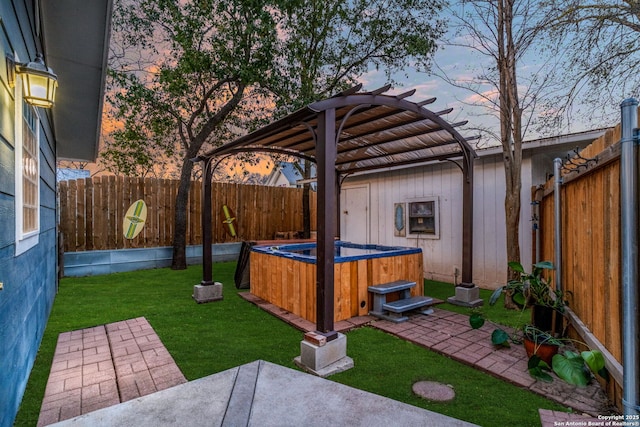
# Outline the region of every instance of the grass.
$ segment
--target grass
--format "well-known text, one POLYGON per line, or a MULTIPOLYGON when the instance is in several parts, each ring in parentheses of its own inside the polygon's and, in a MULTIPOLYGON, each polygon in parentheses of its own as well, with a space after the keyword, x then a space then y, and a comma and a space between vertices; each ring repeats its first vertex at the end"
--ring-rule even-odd
MULTIPOLYGON (((201 270, 199 266, 180 271, 160 269, 82 278, 63 278, 16 421, 15 426, 35 426, 59 333, 142 316, 147 318, 187 378, 192 380, 260 359, 294 369, 293 357, 298 356, 302 333, 237 296, 238 291, 233 285, 234 262, 214 265, 214 277, 224 284, 224 301, 207 304, 195 304, 191 297, 193 286, 201 280, 201 270)), ((561 410, 567 409, 544 398, 422 348, 375 329, 366 327, 348 333, 348 354, 355 360, 355 368, 333 376, 331 380, 484 426, 521 425, 539 426, 538 408, 561 410), (450 403, 432 403, 414 396, 411 390, 412 383, 422 380, 439 381, 453 385, 457 397, 450 403)), ((453 288, 449 285, 428 282, 428 294, 440 298, 450 296, 453 288)))

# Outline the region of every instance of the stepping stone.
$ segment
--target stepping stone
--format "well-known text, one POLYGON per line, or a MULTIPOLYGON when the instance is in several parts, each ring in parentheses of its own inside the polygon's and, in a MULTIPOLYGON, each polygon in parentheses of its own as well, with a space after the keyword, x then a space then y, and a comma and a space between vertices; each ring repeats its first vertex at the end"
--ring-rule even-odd
POLYGON ((421 381, 414 383, 412 389, 415 394, 425 399, 440 402, 447 402, 453 400, 455 397, 455 392, 451 386, 436 382, 428 381, 421 381))

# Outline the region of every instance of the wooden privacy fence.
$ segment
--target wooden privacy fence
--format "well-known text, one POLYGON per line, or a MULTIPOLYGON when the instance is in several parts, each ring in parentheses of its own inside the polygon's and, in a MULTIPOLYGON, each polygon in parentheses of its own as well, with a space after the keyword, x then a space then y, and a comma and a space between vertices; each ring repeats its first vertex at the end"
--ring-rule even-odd
MULTIPOLYGON (((581 342, 595 339, 589 346, 601 344, 609 354, 615 368, 612 373, 613 380, 607 385, 609 397, 620 406, 621 400, 622 322, 621 294, 622 290, 621 269, 621 242, 620 165, 620 124, 580 152, 579 156, 564 165, 562 171, 561 201, 562 287, 571 310, 574 314, 573 333, 579 333, 581 342), (581 330, 581 322, 589 331, 581 330)), ((553 178, 542 187, 533 189, 534 200, 539 203, 539 260, 554 260, 554 183, 553 178)))
MULTIPOLYGON (((175 202, 179 180, 103 176, 59 183, 60 225, 65 252, 130 248, 171 246, 174 228, 175 202), (147 221, 142 232, 132 240, 123 239, 123 218, 130 205, 138 199, 143 199, 148 207, 147 221)), ((212 186, 213 242, 217 243, 250 240, 273 239, 276 232, 303 230, 302 189, 219 183, 213 182, 212 186), (225 203, 236 213, 238 234, 235 238, 228 235, 221 221, 222 207, 225 203)), ((201 217, 202 211, 201 182, 192 180, 187 213, 187 245, 202 244, 201 217)), ((312 228, 315 223, 316 201, 315 193, 311 192, 310 200, 312 228)))

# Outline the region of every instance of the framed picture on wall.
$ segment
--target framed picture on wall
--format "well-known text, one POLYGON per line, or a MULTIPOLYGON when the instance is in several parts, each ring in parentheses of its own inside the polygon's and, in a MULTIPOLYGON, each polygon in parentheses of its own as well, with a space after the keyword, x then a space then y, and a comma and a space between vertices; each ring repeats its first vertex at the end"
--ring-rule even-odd
POLYGON ((408 202, 408 232, 410 237, 427 238, 439 238, 439 214, 438 198, 432 196, 413 201, 408 202))

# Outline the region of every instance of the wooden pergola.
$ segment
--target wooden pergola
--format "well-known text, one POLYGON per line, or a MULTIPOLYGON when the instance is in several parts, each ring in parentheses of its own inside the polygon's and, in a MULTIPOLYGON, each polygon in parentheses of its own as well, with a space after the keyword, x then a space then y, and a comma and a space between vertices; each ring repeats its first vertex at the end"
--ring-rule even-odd
POLYGON ((463 172, 462 275, 463 286, 473 287, 472 261, 473 219, 473 161, 478 157, 468 141, 475 138, 464 138, 454 129, 468 122, 449 123, 441 117, 453 109, 434 112, 424 107, 434 102, 435 97, 418 103, 406 99, 414 94, 415 90, 396 95, 384 94, 391 88, 387 86, 370 92, 360 92, 361 84, 333 97, 311 104, 285 117, 234 141, 214 149, 195 159, 204 162, 203 191, 203 284, 212 283, 211 262, 211 196, 210 185, 214 167, 213 160, 243 152, 259 152, 284 154, 316 162, 318 199, 317 226, 317 273, 316 277, 317 311, 316 330, 330 340, 336 337, 333 320, 334 304, 334 263, 335 237, 338 233, 339 187, 342 178, 355 173, 393 168, 399 166, 449 160, 454 161, 463 172))

